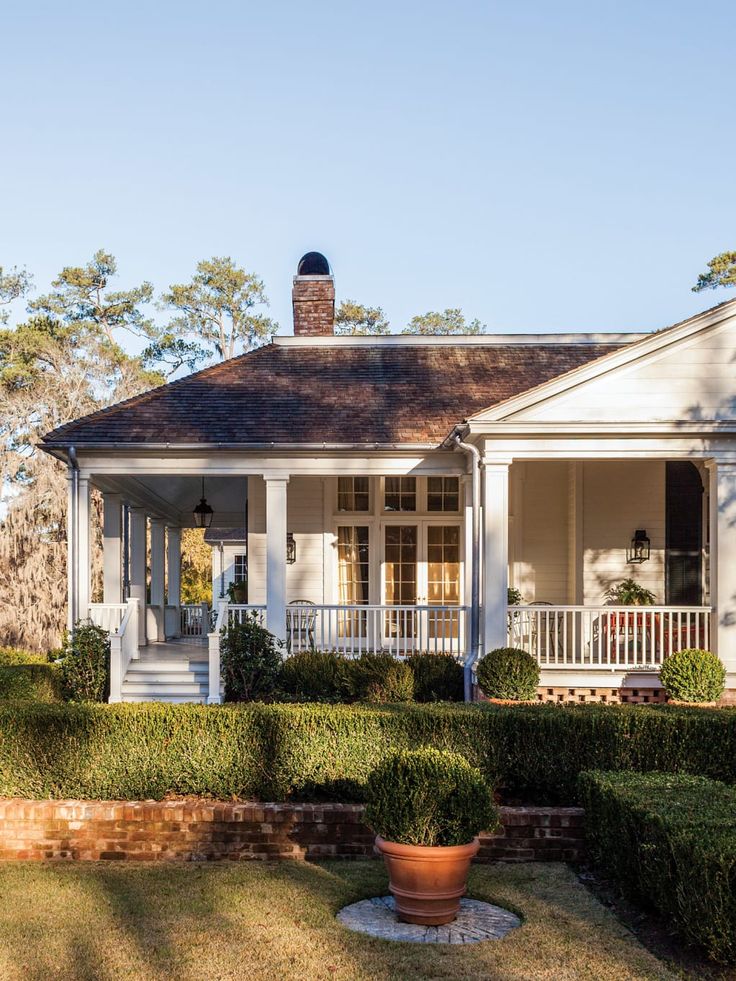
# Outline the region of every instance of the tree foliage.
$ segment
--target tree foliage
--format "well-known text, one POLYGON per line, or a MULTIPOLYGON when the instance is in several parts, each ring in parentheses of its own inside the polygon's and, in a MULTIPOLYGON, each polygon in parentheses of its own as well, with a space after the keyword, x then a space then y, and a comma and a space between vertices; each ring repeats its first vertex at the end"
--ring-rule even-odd
MULTIPOLYGON (((34 302, 31 318, 17 326, 0 328, 0 483, 3 493, 4 512, 0 521, 0 636, 3 642, 40 649, 58 646, 66 616, 66 473, 63 465, 38 449, 37 443, 47 431, 115 401, 126 398, 161 381, 161 375, 143 369, 140 360, 125 353, 113 336, 123 314, 110 312, 115 305, 105 285, 95 297, 95 311, 82 315, 83 305, 78 289, 59 285, 48 303, 34 302)), ((95 494, 92 509, 93 582, 99 586, 101 570, 100 500, 95 494)), ((126 301, 128 323, 141 322, 139 312, 126 301)), ((66 270, 56 279, 56 285, 67 282, 66 270)))
POLYGON ((736 286, 736 251, 728 251, 715 256, 708 264, 708 272, 699 275, 697 282, 691 291, 698 292, 708 289, 714 289, 721 286, 726 287, 736 286))
POLYGON ((335 312, 335 335, 384 335, 390 333, 390 325, 381 307, 371 308, 351 300, 343 300, 335 312))
POLYGON ((32 277, 25 270, 15 267, 7 271, 0 265, 0 325, 7 323, 9 316, 9 311, 3 308, 18 299, 26 295, 30 289, 32 277))
POLYGON ((182 603, 189 604, 208 602, 212 600, 212 583, 211 579, 212 561, 212 549, 204 540, 204 531, 195 527, 182 530, 181 595, 182 603))
POLYGON ((163 361, 171 365, 185 365, 190 368, 214 355, 221 360, 230 358, 240 351, 247 351, 269 340, 279 326, 257 309, 269 306, 264 286, 259 277, 236 265, 230 257, 214 257, 199 262, 194 276, 189 283, 172 285, 162 298, 163 306, 178 312, 168 327, 144 354, 148 362, 163 361))
POLYGON ((431 335, 477 335, 485 333, 485 326, 477 318, 467 323, 461 308, 447 308, 443 312, 433 311, 413 317, 408 326, 402 330, 402 334, 431 335))

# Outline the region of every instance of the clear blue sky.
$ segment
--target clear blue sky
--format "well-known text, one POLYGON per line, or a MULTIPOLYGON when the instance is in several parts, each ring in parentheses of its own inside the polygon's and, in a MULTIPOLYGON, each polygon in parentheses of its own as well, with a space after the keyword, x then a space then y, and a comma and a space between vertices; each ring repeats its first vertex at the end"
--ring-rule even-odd
POLYGON ((0 23, 0 73, 3 95, 0 232, 0 265, 25 264, 43 289, 62 265, 82 263, 100 246, 119 257, 121 287, 149 278, 158 290, 189 277, 198 259, 224 253, 263 276, 281 330, 291 331, 290 279, 302 251, 321 249, 333 264, 338 296, 383 306, 397 331, 415 313, 457 305, 496 331, 658 328, 736 293, 691 294, 690 287, 713 253, 736 247, 734 90, 736 3, 650 0, 529 2, 254 2, 26 2, 6 3, 0 23))

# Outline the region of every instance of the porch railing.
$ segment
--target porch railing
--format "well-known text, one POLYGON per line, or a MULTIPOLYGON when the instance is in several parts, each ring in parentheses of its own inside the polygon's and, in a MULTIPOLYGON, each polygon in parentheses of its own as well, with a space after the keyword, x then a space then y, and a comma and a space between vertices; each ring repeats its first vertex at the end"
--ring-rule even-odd
POLYGON ((580 669, 591 668, 658 669, 666 657, 683 648, 694 647, 710 649, 711 609, 707 607, 531 605, 509 607, 508 616, 509 645, 530 651, 542 667, 580 669))
POLYGON ((210 622, 209 605, 206 602, 197 604, 182 604, 180 610, 180 632, 182 637, 204 637, 209 633, 210 627, 210 622))
POLYGON ((88 616, 92 623, 111 634, 118 629, 123 619, 128 605, 124 603, 109 604, 99 603, 89 604, 89 609, 88 616))
POLYGON ((125 606, 123 616, 119 625, 115 631, 110 633, 110 702, 120 702, 122 698, 122 685, 131 660, 139 656, 138 639, 138 620, 140 613, 138 598, 130 598, 125 606))
POLYGON ((400 657, 419 652, 448 654, 460 659, 465 649, 466 608, 462 606, 368 605, 316 605, 292 603, 287 608, 287 629, 286 644, 288 653, 292 654, 313 648, 336 651, 351 656, 357 656, 363 653, 383 651, 400 657))

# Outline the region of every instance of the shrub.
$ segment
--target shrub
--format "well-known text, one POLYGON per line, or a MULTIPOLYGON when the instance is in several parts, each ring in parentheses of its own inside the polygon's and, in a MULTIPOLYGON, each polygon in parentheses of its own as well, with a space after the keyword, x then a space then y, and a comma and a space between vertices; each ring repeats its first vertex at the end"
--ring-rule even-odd
POLYGON ((282 692, 304 701, 340 701, 345 699, 348 685, 348 666, 345 658, 338 653, 310 650, 300 652, 287 658, 283 663, 280 684, 282 692))
POLYGON ((498 648, 490 652, 478 662, 476 671, 478 684, 485 695, 490 698, 506 699, 519 701, 536 699, 540 673, 539 666, 533 657, 525 651, 514 648, 498 648))
POLYGON ((282 666, 281 643, 264 627, 259 623, 255 615, 248 615, 240 622, 232 625, 224 631, 221 643, 221 671, 224 680, 226 701, 254 701, 272 697, 277 688, 282 666))
POLYGON ((721 783, 696 776, 655 773, 647 774, 593 772, 580 775, 580 794, 586 810, 587 838, 591 856, 599 867, 618 884, 621 890, 670 918, 684 938, 703 947, 710 957, 725 963, 736 960, 736 790, 721 783))
POLYGON ((417 702, 450 701, 462 701, 464 697, 464 678, 462 665, 450 655, 428 653, 412 655, 407 661, 413 673, 414 680, 413 697, 417 702))
POLYGON ((24 700, 49 703, 62 701, 61 675, 59 666, 48 663, 32 663, 0 666, 0 700, 24 700))
POLYGON ((36 664, 43 664, 48 663, 49 657, 45 654, 28 651, 22 649, 10 647, 0 647, 0 667, 5 666, 36 664))
POLYGON ((84 702, 105 702, 109 694, 109 676, 110 644, 108 632, 89 622, 79 621, 72 634, 66 635, 61 651, 61 670, 62 690, 65 697, 70 700, 84 702))
POLYGON ((650 606, 656 604, 656 597, 654 593, 631 578, 626 578, 619 583, 611 586, 604 593, 607 599, 614 604, 623 605, 650 606))
POLYGON ((726 671, 724 666, 714 653, 698 649, 684 649, 666 658, 660 670, 660 682, 670 697, 680 701, 697 703, 702 702, 716 701, 725 689, 726 671))
POLYGON ((0 797, 159 799, 169 793, 272 800, 363 800, 368 773, 394 751, 429 746, 462 754, 507 801, 572 805, 578 800, 577 781, 582 770, 655 770, 703 775, 730 783, 736 782, 736 710, 655 706, 509 706, 449 704, 327 705, 254 703, 219 706, 149 704, 145 705, 42 704, 0 702, 0 797))
POLYGON ((404 661, 398 660, 389 654, 372 654, 366 653, 348 663, 347 683, 349 694, 356 700, 374 703, 392 703, 412 701, 414 693, 414 677, 411 667, 404 661))
POLYGON ((481 830, 494 831, 498 826, 498 814, 493 802, 491 792, 480 771, 472 766, 459 754, 427 747, 415 750, 405 750, 394 753, 373 770, 368 779, 366 819, 376 833, 388 841, 407 845, 446 846, 469 844, 481 830))

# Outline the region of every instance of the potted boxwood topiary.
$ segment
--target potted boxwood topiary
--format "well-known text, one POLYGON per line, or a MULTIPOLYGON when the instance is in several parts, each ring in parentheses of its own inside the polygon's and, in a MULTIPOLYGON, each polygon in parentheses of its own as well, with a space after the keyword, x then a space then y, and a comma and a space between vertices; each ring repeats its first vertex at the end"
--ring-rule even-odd
POLYGON ((540 674, 540 669, 535 659, 526 651, 515 648, 499 648, 491 651, 478 662, 476 673, 478 684, 482 691, 490 700, 503 701, 536 701, 540 674))
POLYGON ((660 682, 672 701, 680 703, 707 705, 714 705, 725 689, 726 669, 716 655, 708 651, 700 649, 684 649, 671 655, 664 660, 660 672, 660 682))
POLYGON ((377 767, 368 777, 366 819, 377 835, 376 845, 384 858, 399 920, 431 926, 447 923, 456 918, 461 897, 465 892, 470 863, 479 848, 478 834, 481 830, 494 831, 498 826, 498 814, 489 788, 481 773, 458 754, 429 748, 397 751, 377 767))

